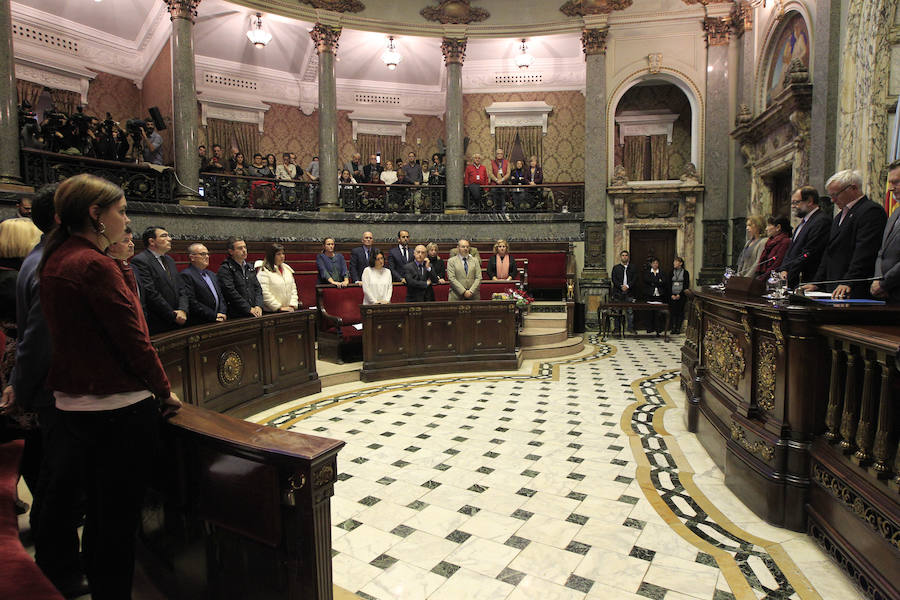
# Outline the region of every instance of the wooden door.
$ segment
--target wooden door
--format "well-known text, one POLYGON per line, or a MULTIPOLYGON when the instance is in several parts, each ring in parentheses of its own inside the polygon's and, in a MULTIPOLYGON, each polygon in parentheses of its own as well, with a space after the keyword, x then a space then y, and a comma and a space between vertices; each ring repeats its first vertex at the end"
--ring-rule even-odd
POLYGON ((661 270, 667 274, 671 273, 674 258, 676 254, 676 230, 669 230, 631 230, 630 235, 630 241, 631 263, 640 274, 649 266, 649 261, 651 257, 659 258, 661 270))

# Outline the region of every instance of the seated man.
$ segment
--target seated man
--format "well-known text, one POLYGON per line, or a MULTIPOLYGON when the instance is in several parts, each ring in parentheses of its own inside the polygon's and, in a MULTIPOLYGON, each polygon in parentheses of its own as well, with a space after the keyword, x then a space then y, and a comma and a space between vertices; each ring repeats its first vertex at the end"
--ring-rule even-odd
MULTIPOLYGON (((844 281, 871 278, 875 271, 875 265, 887 219, 884 208, 867 198, 862 191, 863 184, 861 173, 848 169, 834 174, 826 183, 826 190, 841 212, 833 220, 829 239, 822 259, 813 281, 837 281, 823 286, 835 298, 867 298, 871 287, 869 282, 840 283, 844 281)), ((803 286, 803 291, 816 291, 820 286, 810 284, 803 286)))
POLYGON ((228 308, 227 318, 258 317, 262 316, 263 297, 261 287, 257 279, 256 272, 245 260, 247 255, 246 242, 241 238, 233 236, 228 238, 226 245, 229 256, 223 263, 217 272, 218 280, 228 308))
POLYGON ((367 231, 363 233, 362 242, 362 246, 354 248, 351 251, 349 270, 351 283, 356 283, 361 282, 362 277, 362 273, 370 264, 371 258, 378 250, 374 245, 374 237, 371 231, 367 231))
POLYGON ((203 244, 195 243, 188 247, 190 265, 180 273, 189 299, 190 317, 188 321, 188 325, 197 325, 225 321, 227 313, 227 307, 224 295, 219 285, 216 275, 208 269, 209 263, 209 251, 203 244))
POLYGON ((382 168, 377 161, 377 157, 374 153, 369 156, 369 162, 364 166, 363 171, 364 181, 373 182, 380 175, 382 168))
POLYGON ((448 300, 452 301, 479 300, 479 290, 482 277, 480 261, 477 257, 471 256, 469 250, 470 246, 468 240, 460 239, 458 243, 458 253, 447 261, 447 274, 450 285, 448 300))
POLYGON ((344 164, 344 168, 350 172, 351 176, 356 182, 363 182, 363 171, 365 167, 361 161, 361 154, 357 152, 352 155, 352 159, 344 164))
MULTIPOLYGON (((635 302, 635 295, 634 291, 637 283, 636 274, 634 267, 630 265, 630 254, 627 250, 623 250, 620 254, 620 263, 616 265, 612 268, 611 275, 612 287, 610 293, 610 300, 617 303, 622 302, 635 302)), ((625 311, 628 329, 630 332, 635 333, 634 322, 634 311, 628 307, 625 311)), ((617 318, 617 329, 623 325, 618 322, 619 317, 617 318)))
POLYGON ((404 276, 407 287, 406 302, 415 302, 434 301, 434 291, 431 285, 439 281, 437 274, 432 268, 426 253, 426 247, 422 245, 417 245, 414 250, 414 260, 404 266, 404 276))
POLYGON ((148 329, 151 335, 171 330, 184 325, 187 321, 189 306, 188 299, 174 261, 167 253, 171 250, 171 236, 165 229, 151 225, 143 232, 142 239, 145 250, 132 258, 132 264, 143 287, 146 297, 148 329))

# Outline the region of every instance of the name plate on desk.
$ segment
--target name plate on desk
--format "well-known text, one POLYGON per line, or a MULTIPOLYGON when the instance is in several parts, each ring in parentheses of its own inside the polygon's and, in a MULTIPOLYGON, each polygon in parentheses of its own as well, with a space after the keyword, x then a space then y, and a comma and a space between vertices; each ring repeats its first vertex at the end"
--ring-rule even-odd
POLYGON ((749 297, 759 297, 763 295, 765 291, 765 284, 762 282, 752 277, 741 277, 733 276, 727 280, 724 293, 727 296, 744 298, 749 297))

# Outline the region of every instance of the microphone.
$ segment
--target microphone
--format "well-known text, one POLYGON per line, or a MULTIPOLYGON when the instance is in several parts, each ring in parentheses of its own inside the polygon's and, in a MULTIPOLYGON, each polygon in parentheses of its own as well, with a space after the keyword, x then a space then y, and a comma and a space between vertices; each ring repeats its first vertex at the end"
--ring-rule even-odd
POLYGON ((757 268, 758 268, 770 262, 775 261, 777 257, 774 257, 774 256, 758 263, 757 268))
POLYGON ((860 278, 856 279, 836 280, 824 281, 812 282, 808 282, 802 285, 825 285, 838 284, 836 285, 855 283, 869 283, 873 281, 879 280, 883 280, 883 277, 871 277, 869 278, 860 278))

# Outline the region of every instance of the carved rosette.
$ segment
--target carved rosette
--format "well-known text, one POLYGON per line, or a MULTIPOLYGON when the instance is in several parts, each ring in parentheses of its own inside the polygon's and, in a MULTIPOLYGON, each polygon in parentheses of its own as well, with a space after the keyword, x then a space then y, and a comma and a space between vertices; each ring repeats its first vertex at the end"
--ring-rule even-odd
POLYGON ((353 13, 360 12, 365 9, 365 5, 361 2, 357 0, 300 0, 301 3, 307 4, 316 8, 342 13, 348 12, 353 13))
POLYGON ((721 17, 706 17, 703 21, 703 27, 706 34, 707 46, 715 46, 728 45, 730 40, 731 32, 731 23, 729 18, 721 17))
POLYGON ((582 33, 582 40, 583 51, 585 55, 593 55, 606 53, 607 43, 608 29, 585 28, 582 33))
POLYGON ((704 360, 706 368, 720 379, 729 385, 736 388, 745 370, 746 366, 742 349, 736 337, 721 324, 710 322, 704 335, 703 344, 704 360))
POLYGON ((601 14, 608 14, 616 10, 622 10, 629 7, 633 4, 633 0, 569 0, 561 6, 559 10, 564 14, 571 17, 601 14))
POLYGON ((441 48, 445 60, 445 64, 463 64, 465 56, 467 42, 466 38, 459 39, 453 38, 443 38, 441 48))
POLYGON ((757 364, 756 368, 757 380, 756 400, 759 407, 767 411, 772 411, 775 407, 776 367, 777 349, 771 339, 759 338, 757 345, 757 364))
POLYGON ((470 0, 441 0, 438 6, 427 6, 420 11, 420 15, 427 20, 432 21, 439 22, 443 24, 465 24, 483 21, 490 17, 490 13, 485 9, 471 6, 470 0))
POLYGON ((242 378, 244 370, 244 364, 241 356, 236 350, 228 350, 220 355, 218 363, 217 373, 220 384, 226 388, 235 386, 239 384, 242 378))
POLYGON ((341 27, 335 27, 318 23, 310 31, 310 35, 317 48, 317 53, 321 54, 325 52, 330 52, 336 54, 339 45, 338 41, 341 33, 341 27))
POLYGON ((170 14, 170 19, 188 19, 193 23, 197 15, 197 7, 201 0, 166 0, 167 7, 170 14))

